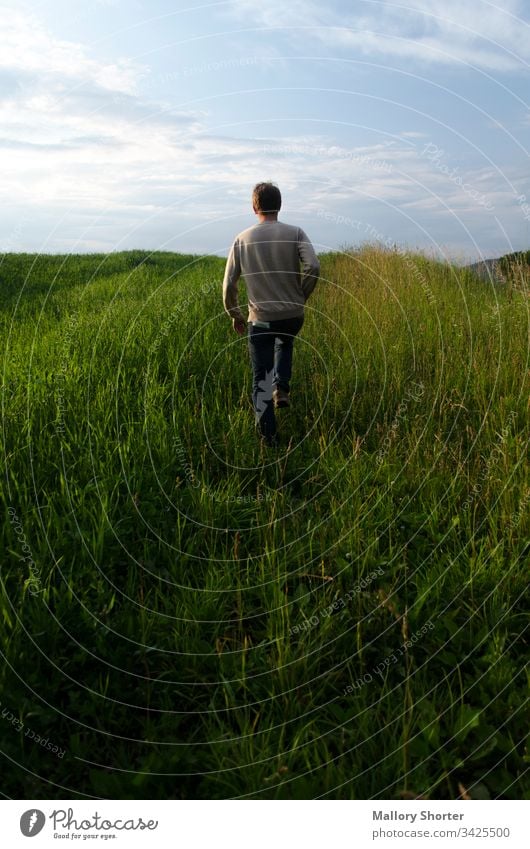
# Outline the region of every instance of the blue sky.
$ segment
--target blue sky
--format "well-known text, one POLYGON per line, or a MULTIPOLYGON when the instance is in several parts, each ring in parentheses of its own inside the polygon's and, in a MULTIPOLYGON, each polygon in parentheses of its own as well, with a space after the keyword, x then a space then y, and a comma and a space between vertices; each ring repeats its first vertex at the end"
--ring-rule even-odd
POLYGON ((226 255, 234 235, 255 221, 249 201, 256 181, 274 179, 283 191, 281 220, 302 225, 320 252, 377 240, 464 260, 530 248, 529 89, 530 51, 529 4, 516 0, 496 4, 479 0, 334 1, 323 4, 309 0, 227 0, 213 3, 119 0, 11 0, 1 3, 2 47, 0 54, 0 140, 3 168, 0 241, 2 251, 83 252, 143 248, 226 255))

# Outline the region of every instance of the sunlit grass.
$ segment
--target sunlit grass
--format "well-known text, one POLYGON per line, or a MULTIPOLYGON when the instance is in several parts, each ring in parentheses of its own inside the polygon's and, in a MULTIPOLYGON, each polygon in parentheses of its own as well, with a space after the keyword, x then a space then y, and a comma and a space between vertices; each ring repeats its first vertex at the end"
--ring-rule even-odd
POLYGON ((259 446, 250 401, 251 376, 245 340, 235 335, 220 302, 223 259, 137 251, 106 256, 39 257, 7 254, 1 265, 3 357, 2 385, 4 540, 2 646, 4 657, 2 707, 65 750, 62 760, 28 741, 4 717, 0 730, 10 769, 3 792, 17 797, 220 798, 243 796, 266 798, 399 798, 422 794, 432 798, 456 798, 461 783, 471 793, 520 798, 526 795, 524 631, 529 621, 523 599, 528 577, 528 302, 524 284, 492 286, 466 271, 411 254, 370 246, 321 256, 321 281, 307 305, 305 324, 295 347, 292 408, 281 412, 282 447, 277 453, 259 446))

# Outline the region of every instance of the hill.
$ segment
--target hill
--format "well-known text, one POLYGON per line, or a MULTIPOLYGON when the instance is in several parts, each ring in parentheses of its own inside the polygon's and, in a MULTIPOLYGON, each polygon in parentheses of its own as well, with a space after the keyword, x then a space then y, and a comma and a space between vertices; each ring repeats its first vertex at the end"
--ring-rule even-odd
POLYGON ((495 259, 487 259, 467 266, 468 269, 484 279, 499 283, 504 283, 506 282, 519 285, 522 290, 528 293, 530 277, 530 251, 512 252, 511 253, 495 259))
POLYGON ((280 422, 283 445, 275 454, 258 447, 250 404, 250 373, 246 340, 234 334, 221 302, 222 258, 134 252, 93 257, 6 255, 0 267, 3 362, 2 385, 3 527, 1 647, 6 661, 2 669, 1 747, 9 762, 2 792, 13 798, 384 798, 528 797, 525 680, 530 489, 528 479, 528 303, 516 286, 495 288, 474 273, 405 252, 366 247, 321 255, 322 273, 295 348, 292 399, 280 422))

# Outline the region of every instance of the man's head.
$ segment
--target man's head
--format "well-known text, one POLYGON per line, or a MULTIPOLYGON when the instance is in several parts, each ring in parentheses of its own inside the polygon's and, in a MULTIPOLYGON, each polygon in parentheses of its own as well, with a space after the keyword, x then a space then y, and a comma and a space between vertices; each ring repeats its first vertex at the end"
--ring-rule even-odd
POLYGON ((277 186, 271 182, 262 182, 255 185, 253 190, 252 199, 253 208, 255 213, 267 216, 277 214, 281 207, 281 193, 277 186))

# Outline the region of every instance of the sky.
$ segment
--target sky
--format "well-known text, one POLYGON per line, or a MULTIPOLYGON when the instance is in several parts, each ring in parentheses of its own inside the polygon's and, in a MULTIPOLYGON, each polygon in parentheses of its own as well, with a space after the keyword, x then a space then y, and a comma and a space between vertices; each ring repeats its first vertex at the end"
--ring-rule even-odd
POLYGON ((15 0, 0 0, 0 149, 3 177, 0 184, 0 250, 53 253, 106 252, 137 248, 225 256, 236 234, 255 223, 250 197, 255 182, 272 179, 281 189, 283 201, 279 219, 302 227, 319 252, 353 247, 367 241, 392 244, 463 262, 530 248, 530 111, 530 0, 401 0, 330 0, 227 0, 192 4, 183 0, 15 0))

